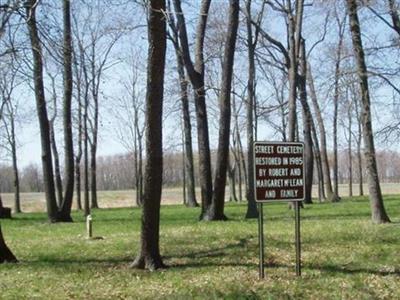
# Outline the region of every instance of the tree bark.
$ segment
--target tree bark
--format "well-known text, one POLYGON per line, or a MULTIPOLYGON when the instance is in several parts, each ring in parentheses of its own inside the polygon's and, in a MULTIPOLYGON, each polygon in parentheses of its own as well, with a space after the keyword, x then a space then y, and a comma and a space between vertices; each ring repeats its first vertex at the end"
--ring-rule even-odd
POLYGON ((227 219, 224 213, 225 196, 226 178, 228 166, 230 133, 231 115, 231 93, 234 58, 239 18, 239 0, 230 0, 229 9, 229 17, 225 43, 222 69, 221 90, 219 98, 220 112, 219 125, 220 123, 218 146, 215 171, 214 188, 212 200, 212 203, 202 220, 225 220, 227 219))
POLYGON ((149 41, 146 106, 146 160, 144 186, 143 204, 140 249, 139 253, 131 267, 154 270, 164 267, 159 247, 160 211, 162 180, 162 168, 163 164, 162 149, 162 110, 166 45, 165 4, 165 0, 151 0, 149 9, 148 28, 149 41))
POLYGON ((64 175, 65 191, 62 203, 59 210, 59 218, 63 221, 72 222, 71 213, 74 185, 74 159, 73 138, 72 129, 71 108, 73 84, 72 65, 72 48, 71 25, 70 0, 63 0, 63 20, 64 24, 63 29, 64 30, 63 37, 63 46, 64 88, 63 111, 64 148, 64 153, 65 159, 64 166, 65 170, 64 175))
POLYGON ((41 141, 42 162, 43 176, 48 218, 50 222, 57 222, 57 204, 55 195, 54 180, 54 176, 52 164, 52 157, 50 141, 49 121, 47 111, 46 104, 43 81, 43 72, 42 51, 36 23, 36 1, 32 0, 28 0, 26 3, 27 21, 33 57, 33 73, 35 94, 37 111, 39 121, 41 141))
POLYGON ((367 67, 365 62, 364 53, 361 36, 361 31, 358 18, 357 9, 357 4, 356 0, 347 0, 347 5, 350 23, 350 29, 355 57, 357 66, 361 95, 361 106, 362 124, 364 143, 364 154, 368 176, 369 195, 371 208, 372 221, 375 223, 386 223, 390 221, 385 209, 380 186, 376 161, 376 160, 371 113, 371 106, 368 82, 368 78, 367 67))
POLYGON ((258 38, 257 33, 253 42, 253 36, 251 20, 251 0, 246 0, 246 17, 247 39, 248 63, 248 81, 247 86, 248 90, 248 94, 246 106, 246 120, 247 142, 247 180, 247 209, 245 217, 247 219, 258 217, 258 212, 255 200, 254 187, 255 183, 254 180, 254 160, 253 155, 254 133, 254 123, 253 119, 255 96, 256 93, 255 88, 255 78, 256 74, 255 59, 255 50, 258 38))
POLYGON ((0 263, 6 263, 4 262, 10 263, 14 263, 18 262, 16 258, 7 245, 6 245, 1 228, 1 223, 0 225, 0 263))

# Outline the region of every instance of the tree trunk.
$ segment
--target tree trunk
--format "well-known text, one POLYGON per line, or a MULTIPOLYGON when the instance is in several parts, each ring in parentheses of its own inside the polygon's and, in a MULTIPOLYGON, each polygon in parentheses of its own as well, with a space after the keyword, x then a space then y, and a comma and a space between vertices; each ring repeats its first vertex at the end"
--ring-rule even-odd
POLYGON ((48 221, 53 222, 57 221, 57 205, 55 193, 51 151, 50 138, 49 121, 47 113, 46 103, 44 91, 43 78, 43 70, 42 53, 40 41, 36 24, 36 1, 30 0, 26 2, 26 12, 29 17, 27 21, 33 57, 33 72, 34 84, 37 112, 39 121, 41 141, 42 160, 42 164, 44 183, 44 187, 47 207, 48 221))
POLYGON ((21 213, 20 193, 19 172, 18 168, 17 151, 15 133, 15 124, 14 113, 13 111, 10 120, 10 140, 12 159, 12 163, 14 179, 14 209, 15 213, 21 213))
POLYGON ((149 38, 147 88, 146 103, 146 159, 143 202, 142 221, 140 248, 139 253, 132 265, 132 267, 143 269, 155 270, 164 267, 159 247, 160 211, 162 180, 162 168, 163 164, 162 149, 162 108, 163 96, 164 74, 166 47, 165 4, 165 0, 151 0, 150 5, 148 23, 149 38))
POLYGON ((321 157, 321 153, 319 145, 319 141, 317 135, 315 125, 313 119, 311 124, 312 128, 313 146, 313 151, 315 159, 317 172, 318 176, 318 194, 319 202, 325 201, 326 200, 324 184, 324 180, 322 166, 321 157))
POLYGON ((200 219, 202 219, 204 214, 208 209, 212 201, 212 194, 213 188, 212 184, 211 163, 210 146, 209 139, 207 113, 205 98, 204 75, 204 67, 203 48, 209 8, 212 0, 202 0, 201 5, 199 18, 196 30, 195 61, 193 65, 190 55, 185 21, 181 6, 180 0, 174 0, 174 7, 178 23, 179 36, 181 44, 181 48, 186 70, 194 90, 194 98, 196 114, 199 158, 199 178, 201 190, 201 197, 202 209, 200 219))
POLYGON ((9 263, 13 263, 18 262, 16 258, 6 244, 3 236, 1 228, 1 223, 0 225, 0 263, 5 263, 5 262, 9 263))
POLYGON ((229 155, 230 128, 231 120, 231 93, 234 58, 239 18, 239 0, 230 0, 229 9, 229 18, 227 31, 224 50, 224 54, 222 70, 221 89, 219 100, 220 108, 220 114, 219 125, 220 123, 218 145, 213 193, 212 204, 203 217, 203 220, 225 220, 227 219, 224 213, 226 179, 229 155))
POLYGON ((50 121, 50 138, 51 146, 54 158, 55 184, 56 182, 56 193, 57 197, 58 207, 61 207, 63 200, 63 192, 61 175, 60 168, 59 156, 56 143, 54 129, 54 119, 50 121))
POLYGON ((186 194, 187 188, 187 184, 185 162, 186 153, 185 148, 184 129, 182 125, 181 127, 181 132, 182 150, 182 191, 183 203, 186 207, 187 203, 187 198, 186 194))
POLYGON ((96 175, 97 169, 96 159, 97 145, 97 137, 94 142, 91 144, 90 149, 91 156, 90 157, 90 175, 91 179, 90 183, 91 183, 90 187, 91 191, 91 208, 99 208, 97 198, 97 173, 96 175))
POLYGON ((357 67, 359 79, 361 95, 361 109, 364 144, 364 154, 368 176, 369 195, 371 207, 372 221, 376 223, 385 223, 390 221, 385 209, 380 186, 376 161, 374 141, 371 114, 371 105, 369 92, 367 68, 364 57, 364 53, 361 36, 361 32, 358 17, 356 0, 347 0, 347 5, 350 23, 350 29, 357 67))
POLYGON ((75 158, 75 179, 76 195, 77 209, 82 211, 81 188, 81 170, 82 150, 83 130, 82 121, 83 123, 82 116, 82 101, 81 94, 82 82, 81 84, 82 77, 82 73, 78 70, 79 65, 77 57, 77 53, 75 51, 74 62, 74 70, 77 78, 76 83, 77 96, 78 108, 78 133, 77 131, 78 139, 78 149, 75 158))
POLYGON ((342 49, 343 48, 344 28, 345 28, 344 23, 347 18, 343 18, 343 20, 339 20, 339 18, 336 14, 337 24, 338 22, 339 38, 338 43, 336 51, 335 72, 334 83, 334 100, 333 98, 334 105, 333 128, 333 176, 334 186, 333 190, 335 194, 339 197, 338 184, 338 154, 337 135, 338 137, 337 130, 337 124, 339 101, 339 84, 341 73, 340 75, 341 70, 340 69, 342 49))
MULTIPOLYGON (((84 109, 83 120, 84 142, 84 195, 84 215, 86 216, 90 215, 90 210, 89 187, 89 153, 88 128, 88 88, 86 87, 84 99, 84 109)), ((87 84, 87 77, 85 81, 87 84)))
POLYGON ((233 202, 238 202, 238 200, 236 194, 236 184, 235 179, 236 181, 235 175, 236 171, 235 164, 231 165, 231 159, 229 159, 228 175, 230 192, 230 196, 229 200, 230 202, 235 201, 233 202))
POLYGON ((243 177, 245 182, 245 188, 247 184, 246 164, 244 160, 243 149, 240 136, 238 116, 239 112, 236 108, 236 98, 233 94, 232 101, 232 108, 234 112, 234 128, 232 133, 233 147, 233 152, 238 172, 237 173, 237 181, 239 188, 239 201, 243 201, 243 194, 242 190, 243 184, 243 177))
POLYGON ((361 143, 361 139, 360 138, 357 142, 357 151, 358 165, 359 183, 359 195, 362 196, 364 195, 363 186, 363 171, 362 164, 363 166, 362 159, 361 143))
MULTIPOLYGON (((182 55, 181 55, 179 47, 174 42, 175 48, 175 52, 177 60, 178 73, 179 77, 182 109, 183 122, 184 138, 184 149, 185 155, 184 160, 184 164, 186 179, 186 206, 191 207, 197 207, 198 205, 196 199, 195 190, 194 167, 193 160, 192 139, 191 126, 189 106, 188 91, 188 83, 185 77, 184 62, 182 55)), ((177 31, 175 31, 175 39, 177 42, 177 31)))
POLYGON ((64 175, 65 191, 62 204, 59 210, 59 218, 63 221, 72 221, 71 213, 74 185, 74 161, 73 138, 72 129, 71 108, 73 83, 72 66, 72 48, 71 25, 70 0, 63 0, 63 20, 64 24, 63 29, 64 30, 63 37, 63 51, 64 83, 63 115, 64 145, 64 153, 65 159, 64 166, 65 170, 64 175))
POLYGON ((255 59, 255 49, 257 42, 257 36, 255 37, 255 41, 253 41, 253 37, 251 19, 251 0, 247 0, 246 3, 246 16, 247 38, 248 62, 248 81, 247 86, 248 90, 248 94, 246 106, 246 120, 247 142, 247 180, 248 178, 246 192, 247 190, 247 209, 245 217, 247 219, 258 217, 258 212, 255 200, 254 189, 255 182, 254 181, 254 160, 253 155, 254 133, 253 115, 254 111, 255 93, 256 95, 255 86, 255 78, 256 74, 255 59))
POLYGON ((311 204, 312 202, 312 191, 313 175, 314 165, 313 154, 312 131, 312 118, 311 111, 307 100, 306 81, 307 67, 305 46, 305 42, 303 39, 301 42, 300 54, 300 58, 299 89, 299 96, 302 107, 303 121, 304 148, 305 166, 305 175, 304 173, 305 180, 304 184, 305 192, 304 203, 311 204))
POLYGON ((320 134, 321 158, 323 171, 323 175, 325 180, 326 196, 328 201, 335 202, 339 201, 337 195, 333 192, 332 187, 328 157, 327 152, 326 133, 320 108, 318 102, 315 89, 310 65, 308 63, 307 68, 307 81, 309 86, 310 96, 312 100, 313 107, 315 112, 320 134))
POLYGON ((356 95, 356 91, 353 87, 352 92, 354 104, 354 110, 356 114, 357 119, 357 123, 358 129, 356 137, 357 151, 358 172, 359 178, 359 195, 362 196, 364 195, 363 184, 363 168, 362 153, 361 149, 362 143, 362 117, 359 110, 359 97, 357 93, 356 95))
POLYGON ((352 197, 353 195, 353 186, 352 188, 353 182, 353 172, 352 167, 353 169, 352 148, 352 116, 351 107, 349 107, 348 112, 348 116, 349 122, 348 127, 349 125, 348 132, 348 154, 349 164, 348 168, 349 178, 349 197, 352 197))

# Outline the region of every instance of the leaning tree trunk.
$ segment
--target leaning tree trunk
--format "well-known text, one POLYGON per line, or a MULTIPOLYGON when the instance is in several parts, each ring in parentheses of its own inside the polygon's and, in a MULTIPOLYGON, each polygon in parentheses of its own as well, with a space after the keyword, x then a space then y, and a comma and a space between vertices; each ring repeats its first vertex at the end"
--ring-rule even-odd
POLYGON ((46 105, 43 80, 43 72, 42 51, 36 23, 36 13, 37 1, 33 0, 26 1, 26 12, 29 17, 27 21, 33 57, 33 75, 37 112, 39 121, 41 141, 42 162, 43 176, 48 218, 50 222, 57 222, 57 206, 54 183, 50 137, 49 122, 46 105))
POLYGON ((229 18, 224 50, 224 54, 222 70, 221 90, 219 99, 220 107, 220 122, 218 148, 217 153, 213 196, 211 205, 203 217, 203 220, 225 220, 227 219, 224 213, 225 195, 226 179, 229 155, 230 128, 231 120, 231 91, 233 70, 235 49, 238 25, 239 21, 239 0, 230 0, 229 11, 229 18))
POLYGON ((255 96, 255 77, 256 73, 255 60, 255 49, 257 41, 257 36, 255 37, 255 41, 253 41, 253 36, 251 20, 251 0, 246 1, 246 17, 247 39, 248 61, 248 81, 247 85, 248 91, 248 96, 246 106, 246 120, 247 142, 247 185, 246 189, 247 193, 247 209, 245 218, 258 218, 258 212, 255 200, 254 185, 255 185, 254 170, 253 145, 254 141, 254 124, 253 120, 255 96))
POLYGON ((164 267, 159 248, 160 210, 161 200, 163 155, 162 152, 162 111, 166 42, 165 7, 165 0, 151 0, 150 5, 148 23, 149 47, 148 54, 146 108, 146 162, 144 180, 144 187, 141 234, 140 249, 139 253, 131 267, 153 270, 164 267))
POLYGON ((366 166, 368 174, 369 198, 370 198, 372 221, 376 223, 382 223, 391 222, 386 212, 384 205, 379 180, 376 160, 371 113, 371 104, 369 92, 367 67, 365 61, 360 28, 357 11, 357 4, 356 0, 347 0, 347 5, 350 23, 350 29, 357 67, 361 94, 361 106, 362 124, 364 143, 364 154, 366 166))
POLYGON ((64 166, 65 170, 64 175, 65 191, 62 203, 59 212, 59 218, 63 221, 72 221, 71 214, 74 186, 74 159, 73 140, 72 127, 71 108, 73 83, 72 66, 72 48, 71 25, 70 0, 63 0, 63 12, 64 32, 63 36, 64 40, 63 49, 64 85, 63 114, 64 145, 64 151, 65 161, 64 166))
POLYGON ((11 251, 6 244, 2 233, 1 226, 0 224, 0 263, 8 262, 9 263, 13 263, 17 262, 17 260, 13 253, 11 251))

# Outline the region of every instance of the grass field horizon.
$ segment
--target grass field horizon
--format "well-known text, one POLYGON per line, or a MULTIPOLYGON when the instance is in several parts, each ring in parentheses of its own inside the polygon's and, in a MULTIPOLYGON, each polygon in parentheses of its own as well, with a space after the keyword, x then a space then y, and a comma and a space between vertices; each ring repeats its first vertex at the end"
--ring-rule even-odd
MULTIPOLYGON (((132 207, 136 206, 135 201, 135 190, 109 190, 107 191, 98 191, 98 200, 100 208, 132 207)), ((42 212, 46 210, 45 196, 43 192, 38 193, 20 193, 22 212, 42 212)), ((164 187, 162 193, 162 205, 180 204, 183 202, 182 187, 164 187)), ((381 183, 381 187, 383 195, 389 195, 400 194, 400 183, 381 183)), ((14 193, 1 193, 3 205, 12 208, 14 204, 14 193)), ((349 190, 348 184, 339 184, 339 194, 344 197, 348 196, 349 190)), ((355 196, 359 194, 359 184, 353 184, 353 195, 355 196)), ((314 184, 312 194, 315 199, 318 195, 318 187, 314 184)), ((199 203, 200 201, 200 189, 196 187, 196 196, 199 203)), ((366 183, 363 186, 364 195, 368 195, 368 187, 366 183)), ((228 186, 226 189, 226 200, 228 200, 230 196, 228 186)), ((73 208, 76 209, 76 202, 74 197, 73 208)), ((245 198, 245 188, 243 185, 243 198, 245 198)), ((236 196, 239 196, 238 191, 236 196)))
POLYGON ((229 220, 225 222, 198 222, 200 208, 187 208, 182 205, 166 205, 161 208, 160 246, 164 261, 170 268, 156 272, 141 271, 129 268, 139 247, 141 212, 139 208, 113 208, 93 210, 94 236, 103 236, 103 240, 87 240, 85 234, 85 222, 81 212, 73 211, 74 223, 48 224, 45 212, 17 214, 12 220, 1 220, 4 235, 9 245, 19 259, 19 264, 0 265, 0 299, 270 299, 400 299, 400 293, 400 200, 400 195, 385 196, 385 206, 393 223, 378 225, 371 223, 368 197, 343 197, 341 202, 306 205, 302 212, 302 250, 303 272, 301 279, 295 277, 294 218, 293 211, 287 209, 287 203, 265 204, 266 280, 258 280, 258 244, 257 219, 245 220, 246 203, 227 203, 225 211, 229 220))

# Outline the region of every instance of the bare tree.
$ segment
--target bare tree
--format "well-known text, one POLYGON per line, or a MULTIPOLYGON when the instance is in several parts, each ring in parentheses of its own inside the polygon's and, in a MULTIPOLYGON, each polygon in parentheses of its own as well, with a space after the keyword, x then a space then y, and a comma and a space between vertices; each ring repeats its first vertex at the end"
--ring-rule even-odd
POLYGON ((310 95, 319 130, 320 138, 320 146, 323 175, 325 182, 326 196, 329 202, 336 202, 339 200, 337 196, 333 191, 332 186, 330 174, 330 170, 327 151, 326 132, 324 123, 320 107, 318 101, 311 69, 311 67, 308 63, 307 70, 307 82, 309 87, 310 95))
POLYGON ((46 105, 43 78, 43 72, 42 49, 38 32, 36 20, 36 9, 39 4, 36 0, 27 0, 25 4, 26 10, 27 24, 31 43, 31 47, 33 58, 33 75, 37 112, 39 121, 40 129, 42 152, 42 163, 44 183, 48 217, 50 222, 57 222, 57 204, 55 194, 53 172, 49 122, 46 105))
POLYGON ((248 203, 247 207, 246 218, 258 218, 258 213, 255 201, 254 188, 254 167, 253 154, 254 132, 254 112, 256 92, 256 79, 255 52, 258 40, 259 32, 258 28, 259 28, 263 12, 263 8, 260 13, 257 20, 258 26, 257 26, 253 37, 253 30, 251 22, 252 18, 251 11, 251 0, 247 0, 245 8, 246 12, 247 45, 248 57, 248 81, 247 85, 248 93, 248 98, 246 102, 246 119, 247 141, 247 176, 248 179, 246 187, 247 203, 248 203))
POLYGON ((305 188, 304 203, 312 204, 312 185, 313 181, 314 161, 313 151, 312 130, 312 116, 310 107, 307 100, 307 91, 306 87, 307 85, 306 81, 307 71, 307 61, 305 47, 306 49, 305 42, 302 38, 299 53, 299 71, 298 75, 299 85, 299 96, 302 107, 303 123, 304 148, 305 166, 305 183, 304 181, 305 188))
POLYGON ((64 87, 63 112, 64 147, 64 151, 65 161, 64 165, 65 171, 64 175, 65 187, 65 191, 62 203, 61 203, 59 211, 59 218, 65 221, 72 221, 71 214, 71 210, 73 197, 74 183, 74 157, 73 142, 72 125, 71 108, 73 83, 72 64, 72 33, 71 35, 72 28, 71 23, 70 0, 63 0, 63 65, 64 69, 63 76, 64 87))
POLYGON ((228 26, 226 34, 226 39, 224 47, 224 55, 222 71, 221 90, 219 101, 220 107, 220 116, 219 120, 220 124, 217 155, 215 171, 214 188, 211 206, 208 209, 203 217, 204 220, 225 220, 224 209, 225 195, 226 177, 228 165, 230 132, 231 114, 231 94, 232 78, 237 32, 239 20, 239 0, 230 0, 229 9, 229 17, 228 26))
POLYGON ((338 111, 340 95, 339 85, 341 74, 341 65, 343 46, 345 27, 346 18, 346 14, 341 18, 340 18, 337 6, 335 4, 335 17, 338 28, 338 42, 335 54, 335 62, 334 85, 334 92, 333 99, 334 105, 333 128, 333 176, 334 186, 333 190, 336 195, 339 196, 338 189, 338 147, 337 143, 338 135, 337 125, 338 121, 338 111))
POLYGON ((185 74, 185 63, 180 49, 179 40, 178 28, 173 14, 169 14, 169 26, 172 34, 168 35, 174 46, 177 63, 178 74, 180 83, 180 96, 181 100, 183 124, 184 138, 184 156, 185 180, 185 188, 187 186, 185 196, 186 201, 185 202, 188 207, 197 207, 198 205, 196 200, 195 189, 194 169, 193 156, 191 126, 189 106, 188 83, 185 74))
POLYGON ((212 182, 211 165, 210 144, 209 139, 207 113, 205 97, 204 72, 204 59, 203 48, 209 8, 212 0, 202 0, 200 10, 196 31, 195 48, 195 59, 194 64, 191 58, 184 15, 181 6, 181 0, 174 0, 173 2, 177 20, 181 50, 187 73, 194 90, 194 98, 196 114, 199 158, 199 176, 201 191, 201 204, 202 210, 200 218, 201 220, 210 205, 211 205, 213 188, 212 182))
POLYGON ((376 223, 382 223, 391 222, 386 212, 384 205, 379 181, 376 161, 374 141, 371 116, 371 104, 369 91, 367 67, 365 62, 363 44, 362 45, 361 32, 357 10, 358 8, 356 0, 347 0, 347 6, 350 24, 350 29, 359 80, 361 95, 362 123, 364 143, 364 154, 368 176, 369 195, 371 207, 372 221, 376 223))
POLYGON ((17 139, 16 134, 17 118, 19 107, 18 100, 13 98, 13 93, 15 89, 20 83, 17 77, 17 75, 19 68, 15 63, 14 57, 12 55, 9 59, 5 58, 5 66, 2 65, 0 84, 2 103, 3 112, 2 116, 5 132, 5 138, 8 144, 1 145, 11 156, 14 179, 14 212, 19 213, 21 212, 20 197, 20 190, 19 175, 17 153, 17 139))
POLYGON ((165 4, 165 0, 151 0, 149 3, 148 32, 149 47, 148 50, 148 66, 146 104, 146 161, 144 181, 144 187, 140 251, 132 265, 135 268, 154 270, 164 267, 159 248, 160 206, 161 199, 163 159, 162 146, 162 110, 164 83, 164 73, 166 49, 166 26, 164 13, 166 8, 165 4))
POLYGON ((117 98, 117 108, 112 110, 117 120, 117 135, 119 140, 123 146, 128 152, 133 154, 134 162, 134 173, 136 196, 136 205, 141 207, 143 196, 143 173, 142 169, 143 163, 143 159, 142 155, 143 149, 143 136, 145 128, 143 118, 140 117, 144 111, 144 102, 141 91, 139 88, 139 77, 138 70, 140 69, 140 65, 135 61, 132 54, 130 69, 131 69, 130 75, 127 80, 122 83, 127 95, 117 98))

